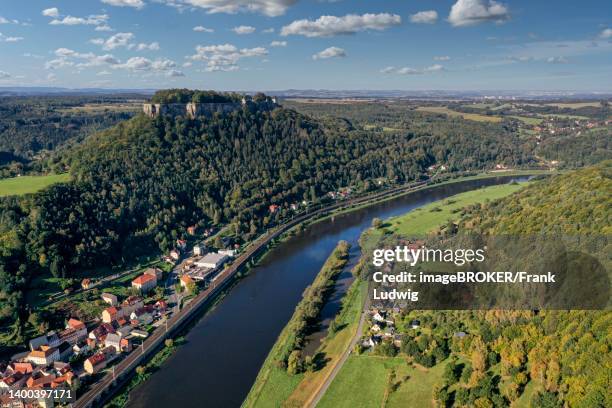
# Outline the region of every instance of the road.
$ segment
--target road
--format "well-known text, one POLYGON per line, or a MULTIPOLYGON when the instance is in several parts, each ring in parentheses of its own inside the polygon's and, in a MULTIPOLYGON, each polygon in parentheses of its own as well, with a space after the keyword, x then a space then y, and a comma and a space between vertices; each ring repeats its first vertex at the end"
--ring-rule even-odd
POLYGON ((367 296, 363 306, 357 329, 350 343, 325 380, 313 396, 306 402, 305 406, 312 408, 316 407, 337 375, 354 349, 357 343, 361 338, 363 334, 363 330, 369 309, 370 301, 369 296, 367 296))
MULTIPOLYGON (((230 282, 239 269, 268 245, 272 241, 293 227, 309 219, 315 219, 337 209, 362 204, 372 200, 377 200, 408 192, 424 186, 429 182, 424 181, 410 184, 370 195, 338 202, 334 204, 316 209, 308 213, 298 216, 268 232, 246 247, 245 251, 228 267, 219 273, 218 278, 197 296, 188 303, 183 309, 176 313, 163 324, 153 331, 151 335, 143 341, 142 345, 130 353, 99 381, 92 386, 88 392, 83 395, 73 404, 73 408, 82 408, 94 406, 101 397, 106 397, 105 393, 112 391, 116 379, 133 371, 139 364, 144 363, 149 355, 160 347, 165 339, 176 329, 180 327, 190 319, 195 311, 218 295, 230 282)), ((173 271, 172 276, 177 272, 173 271)))

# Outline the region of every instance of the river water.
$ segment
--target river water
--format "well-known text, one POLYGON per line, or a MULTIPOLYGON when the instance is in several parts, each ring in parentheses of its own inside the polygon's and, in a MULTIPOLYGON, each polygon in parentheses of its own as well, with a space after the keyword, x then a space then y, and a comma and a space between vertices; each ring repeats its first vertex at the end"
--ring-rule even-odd
MULTIPOLYGON (((527 179, 506 176, 444 185, 413 193, 314 224, 272 249, 256 267, 229 292, 225 299, 196 323, 186 336, 186 342, 144 383, 131 392, 128 408, 205 407, 239 407, 249 391, 262 364, 280 332, 291 316, 305 289, 312 281, 340 239, 352 243, 351 260, 353 264, 359 255, 357 244, 360 234, 370 226, 373 218, 386 218, 402 214, 429 203, 452 195, 486 186, 527 179)), ((324 327, 342 297, 336 293, 323 312, 324 327)), ((345 289, 351 279, 347 269, 340 277, 338 286, 345 289)), ((318 343, 320 336, 314 333, 313 340, 318 343)))

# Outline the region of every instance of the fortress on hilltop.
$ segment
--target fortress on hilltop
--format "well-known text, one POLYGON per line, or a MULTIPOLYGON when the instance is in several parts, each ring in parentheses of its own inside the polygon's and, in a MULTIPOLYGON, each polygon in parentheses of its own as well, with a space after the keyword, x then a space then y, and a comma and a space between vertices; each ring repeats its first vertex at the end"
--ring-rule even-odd
MULTIPOLYGON (((218 98, 200 98, 204 101, 178 102, 173 101, 167 102, 154 96, 151 102, 143 104, 143 110, 144 114, 151 118, 155 118, 161 115, 185 116, 193 119, 199 117, 211 117, 216 113, 221 114, 225 114, 245 108, 253 110, 270 111, 279 106, 277 102, 276 98, 258 94, 253 97, 249 96, 243 96, 239 99, 234 97, 233 100, 228 97, 218 98), (205 99, 211 99, 215 101, 208 101, 205 99)), ((169 100, 178 98, 165 98, 169 100)))

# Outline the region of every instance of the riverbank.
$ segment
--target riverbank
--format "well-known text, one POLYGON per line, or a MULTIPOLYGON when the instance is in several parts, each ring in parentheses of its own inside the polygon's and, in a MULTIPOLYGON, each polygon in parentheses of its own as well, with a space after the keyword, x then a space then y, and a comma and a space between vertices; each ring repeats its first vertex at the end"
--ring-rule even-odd
POLYGON ((325 261, 320 255, 330 253, 338 240, 345 239, 356 245, 361 231, 369 227, 373 217, 388 217, 402 214, 411 209, 457 193, 485 186, 508 182, 512 177, 493 175, 486 179, 432 186, 431 191, 424 190, 380 203, 371 201, 371 205, 336 217, 334 222, 315 223, 302 227, 293 226, 275 239, 275 244, 269 243, 268 250, 262 249, 258 254, 263 257, 257 265, 251 265, 251 271, 235 284, 231 296, 227 296, 215 309, 205 314, 187 335, 187 341, 164 366, 164 370, 159 371, 140 387, 133 391, 128 406, 136 408, 143 407, 159 407, 182 403, 196 403, 195 396, 205 390, 209 402, 214 405, 237 406, 243 402, 269 352, 302 296, 304 288, 310 284, 325 261), (175 384, 176 390, 172 393, 162 392, 163 386, 170 379, 184 371, 187 364, 198 381, 185 381, 175 384), (233 378, 231 384, 223 380, 227 375, 233 378), (194 400, 186 399, 185 395, 194 395, 194 400), (274 307, 270 303, 270 299, 274 299, 274 307))
MULTIPOLYGON (((356 280, 343 299, 343 306, 333 326, 340 329, 330 331, 315 355, 324 361, 324 366, 302 375, 291 375, 277 367, 274 363, 277 359, 278 351, 285 339, 284 334, 291 323, 286 326, 272 349, 260 371, 254 384, 243 405, 247 408, 289 406, 310 406, 319 394, 324 384, 333 380, 332 372, 343 371, 337 368, 343 355, 350 346, 357 333, 357 328, 367 289, 367 282, 356 280)), ((403 233, 407 229, 423 234, 460 215, 456 210, 477 203, 504 197, 521 189, 527 183, 515 183, 482 188, 452 196, 444 200, 437 201, 416 209, 408 213, 385 221, 383 228, 403 233), (418 221, 418 228, 408 228, 414 221, 418 221), (423 216, 423 213, 431 211, 432 216, 423 216), (419 215, 410 215, 418 211, 419 215)), ((382 234, 378 228, 370 228, 361 235, 360 243, 366 253, 376 239, 364 239, 368 235, 372 238, 382 234)), ((325 400, 333 406, 337 399, 333 397, 325 400)), ((355 364, 351 355, 349 368, 355 364)), ((367 384, 359 384, 367 390, 367 384)))

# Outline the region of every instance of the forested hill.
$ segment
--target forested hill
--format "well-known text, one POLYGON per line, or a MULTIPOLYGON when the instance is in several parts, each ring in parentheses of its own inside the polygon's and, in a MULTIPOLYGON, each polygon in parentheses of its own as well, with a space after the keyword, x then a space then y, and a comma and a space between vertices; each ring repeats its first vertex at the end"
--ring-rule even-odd
POLYGON ((569 173, 559 175, 528 187, 504 199, 485 206, 478 205, 470 209, 462 222, 462 227, 466 227, 487 233, 524 234, 544 233, 583 234, 612 234, 612 203, 610 194, 612 190, 612 161, 606 161, 597 165, 569 173))
POLYGON ((490 168, 499 163, 515 166, 531 163, 530 148, 500 127, 493 132, 476 124, 450 125, 443 120, 433 121, 427 129, 395 133, 355 130, 345 121, 328 120, 324 125, 295 111, 279 108, 272 111, 261 111, 251 106, 227 114, 191 119, 180 116, 160 116, 154 119, 140 115, 89 138, 81 145, 65 152, 57 165, 70 167, 74 181, 55 185, 32 196, 0 199, 0 327, 15 323, 18 310, 24 310, 24 293, 33 275, 50 273, 58 277, 71 278, 75 272, 102 265, 120 265, 139 253, 171 249, 176 238, 185 236, 187 226, 195 224, 205 227, 231 224, 232 230, 241 241, 253 238, 263 227, 287 214, 290 203, 319 201, 330 191, 351 185, 357 192, 374 188, 373 179, 384 180, 385 185, 425 178, 427 167, 435 163, 445 164, 450 171, 490 168), (281 210, 272 215, 268 209, 270 204, 280 204, 281 210))
MULTIPOLYGON (((612 331, 612 312, 579 310, 569 311, 508 311, 494 310, 483 312, 427 312, 423 319, 434 322, 452 335, 453 331, 464 330, 470 335, 460 345, 460 353, 467 357, 465 382, 459 388, 453 385, 454 379, 438 386, 444 399, 456 401, 453 406, 507 406, 514 401, 519 406, 555 408, 562 407, 611 407, 610 381, 612 362, 610 335, 612 331)), ((459 232, 476 230, 496 234, 564 233, 591 236, 611 233, 611 220, 612 162, 608 161, 596 166, 561 175, 533 184, 510 196, 491 203, 471 207, 459 225, 459 232)))

